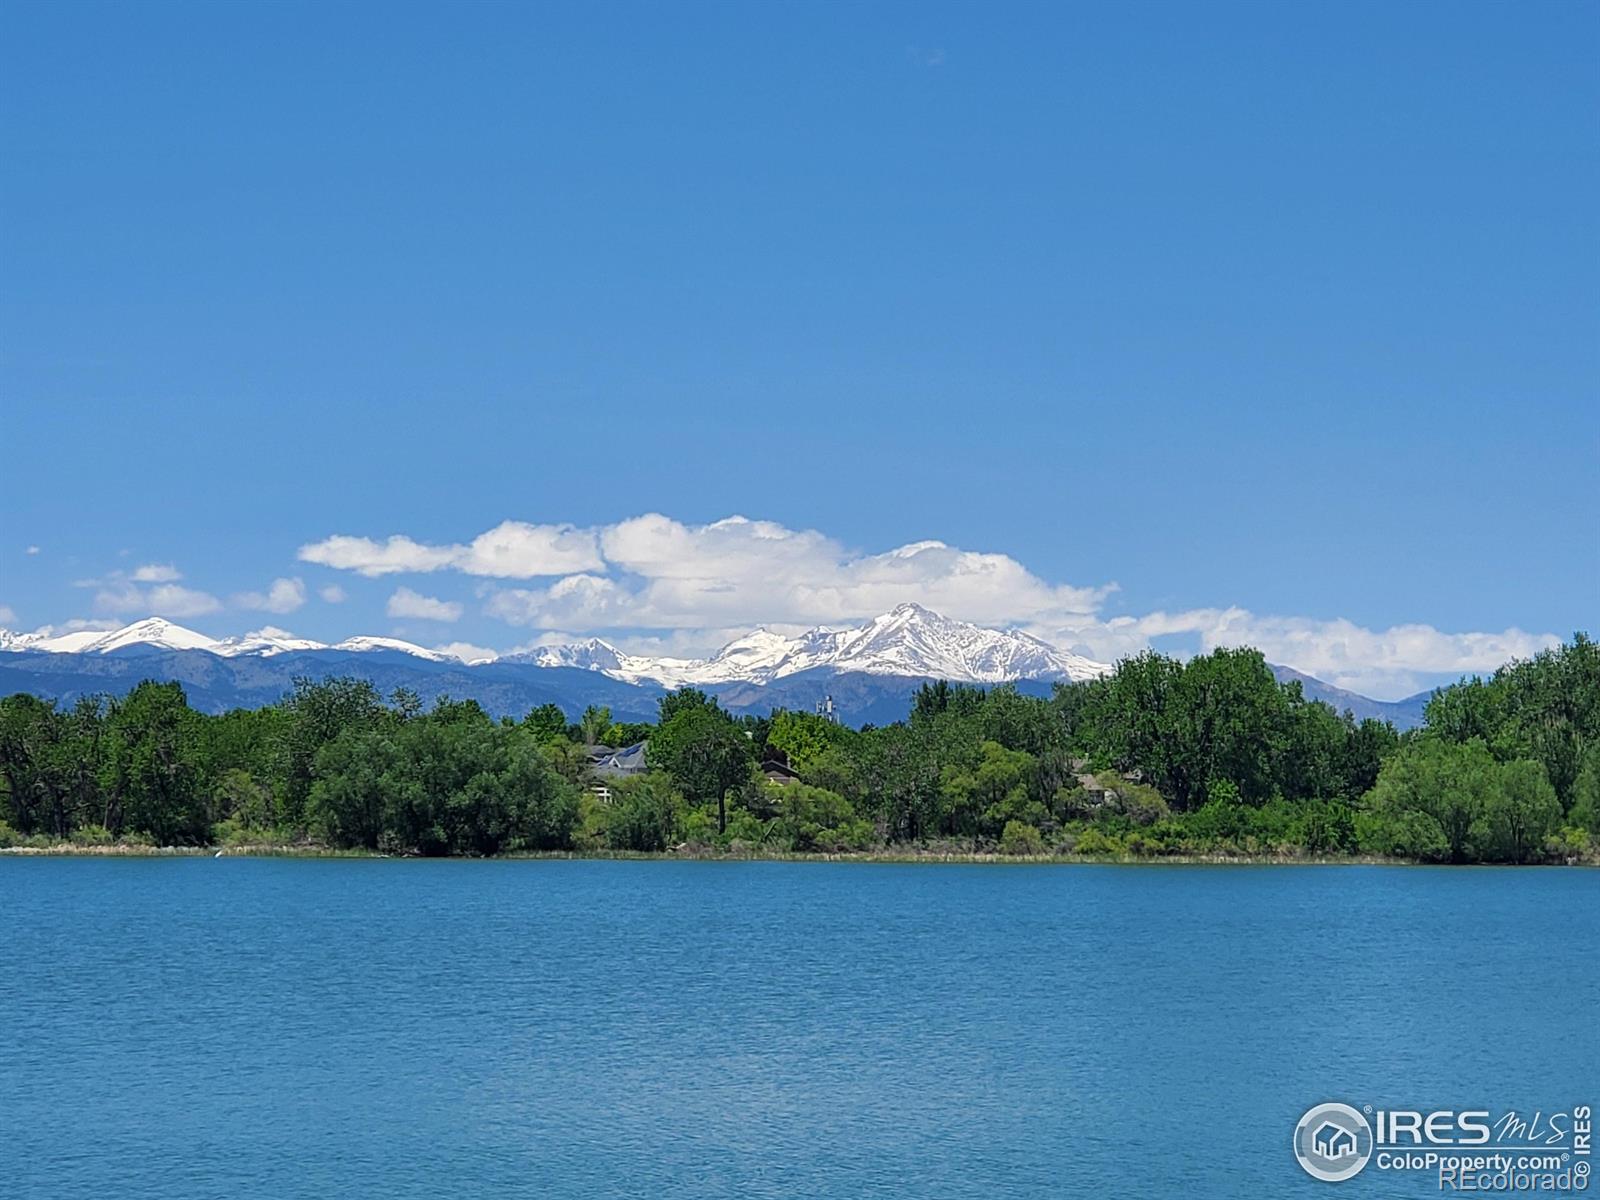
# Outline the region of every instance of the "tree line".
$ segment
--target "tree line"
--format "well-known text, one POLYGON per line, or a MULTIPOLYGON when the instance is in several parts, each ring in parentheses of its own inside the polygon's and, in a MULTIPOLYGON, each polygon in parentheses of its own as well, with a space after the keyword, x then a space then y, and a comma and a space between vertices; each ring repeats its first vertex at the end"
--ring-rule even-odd
POLYGON ((936 681, 922 686, 905 721, 857 731, 802 711, 735 717, 705 692, 685 688, 663 697, 655 723, 617 723, 600 707, 571 720, 554 704, 496 721, 475 702, 442 700, 427 710, 406 690, 383 698, 365 680, 299 680, 277 705, 210 716, 189 708, 180 684, 145 681, 124 697, 87 697, 65 708, 23 693, 0 700, 0 844, 311 845, 411 855, 656 852, 672 849, 834 853, 904 848, 1025 855, 1381 855, 1436 862, 1524 862, 1591 859, 1600 845, 1600 651, 1581 633, 1566 645, 1434 693, 1422 728, 1405 733, 1304 698, 1298 683, 1280 684, 1257 651, 1224 649, 1183 661, 1150 652, 1124 661, 1103 679, 1057 685, 1049 699, 936 681), (648 771, 595 788, 592 747, 646 742, 648 771), (769 782, 761 766, 784 763, 799 782, 769 782))

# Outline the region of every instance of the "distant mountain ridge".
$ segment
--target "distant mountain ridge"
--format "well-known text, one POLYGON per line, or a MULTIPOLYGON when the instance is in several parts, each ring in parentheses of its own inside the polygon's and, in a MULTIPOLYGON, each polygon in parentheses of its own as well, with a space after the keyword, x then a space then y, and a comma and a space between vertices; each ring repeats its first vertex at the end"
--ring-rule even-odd
POLYGON ((1369 718, 1389 721, 1401 730, 1419 727, 1423 722, 1424 710, 1433 693, 1431 689, 1396 701, 1380 701, 1342 689, 1285 666, 1272 664, 1271 669, 1280 683, 1298 682, 1301 686, 1303 695, 1309 700, 1320 700, 1339 712, 1348 711, 1358 720, 1369 718))
MULTIPOLYGON (((626 682, 650 681, 671 687, 739 682, 762 683, 820 668, 877 675, 941 678, 968 683, 997 683, 1026 678, 1086 680, 1109 672, 1111 666, 1063 651, 1020 631, 991 629, 951 619, 916 604, 904 604, 856 628, 816 628, 792 638, 761 627, 725 645, 708 659, 632 656, 599 638, 473 661, 477 663, 493 661, 592 670, 626 682)), ((103 655, 132 649, 199 650, 225 657, 267 657, 291 652, 392 650, 437 662, 462 661, 449 654, 392 638, 356 637, 331 645, 305 640, 271 628, 234 638, 214 639, 155 616, 114 631, 78 631, 60 635, 0 633, 0 650, 103 655)))
POLYGON ((1110 665, 1065 652, 1020 631, 991 629, 950 619, 917 604, 904 604, 858 627, 835 629, 820 626, 792 638, 760 628, 731 642, 705 660, 629 656, 597 637, 572 645, 549 647, 501 659, 550 666, 582 667, 630 681, 650 680, 669 686, 719 684, 737 682, 762 684, 821 668, 843 673, 941 678, 957 682, 989 684, 1032 678, 1083 680, 1109 673, 1110 665))
MULTIPOLYGON (((429 703, 440 696, 476 699, 494 714, 520 716, 539 704, 555 703, 574 716, 590 703, 608 705, 617 719, 652 719, 661 694, 686 684, 712 692, 733 712, 766 712, 779 707, 808 709, 828 694, 851 724, 903 720, 916 688, 932 678, 986 686, 1014 682, 1023 691, 1046 696, 1054 681, 1095 679, 1112 668, 1014 630, 995 630, 951 619, 916 604, 904 604, 855 628, 820 627, 792 637, 757 628, 704 659, 633 656, 599 638, 473 661, 390 637, 354 637, 329 646, 271 628, 217 640, 155 616, 112 631, 76 631, 61 635, 0 632, 0 695, 21 691, 68 703, 85 694, 126 692, 146 677, 181 682, 196 707, 215 712, 274 703, 298 678, 349 675, 367 679, 384 692, 407 686, 429 703)), ((1390 704, 1347 692, 1285 667, 1272 668, 1280 681, 1298 680, 1307 697, 1408 728, 1420 723, 1427 693, 1390 704)))

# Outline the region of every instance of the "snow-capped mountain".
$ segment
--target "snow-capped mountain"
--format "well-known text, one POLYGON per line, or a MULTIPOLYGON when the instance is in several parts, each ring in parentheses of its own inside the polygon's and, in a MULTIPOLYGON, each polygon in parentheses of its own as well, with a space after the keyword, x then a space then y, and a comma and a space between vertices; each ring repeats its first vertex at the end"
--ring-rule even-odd
POLYGON ((321 643, 307 639, 297 638, 285 631, 269 626, 259 630, 234 637, 222 639, 205 648, 212 652, 226 657, 247 656, 268 656, 306 650, 317 650, 327 648, 321 643))
POLYGON ((398 652, 437 662, 461 661, 455 656, 441 651, 433 650, 399 639, 374 636, 356 636, 324 648, 340 651, 360 653, 379 651, 398 652))
MULTIPOLYGON (((838 629, 820 627, 792 637, 760 628, 729 643, 707 659, 633 656, 598 638, 505 656, 497 661, 595 671, 621 682, 705 686, 733 683, 763 684, 815 668, 880 676, 927 677, 982 684, 1022 679, 1087 679, 1106 673, 1109 666, 1072 654, 1018 631, 989 629, 945 617, 916 604, 905 604, 860 626, 838 629)), ((268 657, 304 651, 392 652, 440 663, 460 662, 454 655, 393 638, 359 635, 331 645, 299 638, 273 627, 226 639, 214 639, 160 618, 150 618, 117 630, 22 634, 0 631, 0 650, 80 654, 104 654, 145 650, 197 650, 227 658, 268 657)))
POLYGON ((398 639, 366 636, 354 637, 333 645, 297 637, 270 626, 254 632, 217 640, 161 618, 152 617, 112 631, 80 630, 57 635, 51 632, 17 633, 0 629, 0 651, 41 652, 67 654, 102 654, 139 649, 156 650, 200 650, 223 657, 268 657, 293 652, 330 650, 357 653, 376 651, 398 652, 437 662, 457 661, 454 656, 398 639))
POLYGON ((858 627, 839 629, 820 627, 792 638, 761 628, 729 643, 707 660, 631 656, 597 637, 577 644, 547 647, 503 660, 595 670, 628 683, 649 680, 669 686, 721 684, 735 682, 762 684, 814 668, 878 675, 943 678, 958 682, 993 683, 1032 678, 1089 679, 1108 672, 1109 666, 1061 650, 1019 631, 989 629, 944 617, 917 604, 905 604, 858 627))
POLYGON ((179 650, 201 649, 213 651, 218 644, 215 640, 160 618, 152 617, 115 630, 79 630, 57 635, 46 632, 18 634, 8 632, 0 633, 0 648, 17 651, 39 651, 57 653, 105 654, 133 647, 179 650))
MULTIPOLYGON (((125 693, 146 678, 179 680, 194 705, 210 713, 274 703, 301 677, 351 676, 372 682, 383 694, 404 686, 428 701, 444 696, 478 700, 494 716, 519 716, 544 703, 555 703, 574 718, 589 704, 607 705, 618 720, 653 720, 663 691, 689 684, 716 694, 731 712, 765 713, 780 707, 804 710, 831 694, 849 724, 903 720, 919 681, 930 678, 985 684, 1014 680, 1028 694, 1048 694, 1052 680, 1094 678, 1110 669, 1016 631, 998 631, 950 619, 915 605, 905 605, 854 628, 818 628, 792 637, 758 628, 703 659, 631 655, 598 638, 490 659, 459 655, 387 637, 355 637, 330 646, 271 627, 218 640, 155 617, 115 630, 19 633, 0 630, 0 696, 20 690, 68 705, 82 696, 125 693)), ((1389 704, 1342 692, 1283 667, 1274 667, 1280 679, 1298 680, 1308 696, 1407 728, 1419 725, 1426 694, 1389 704)))

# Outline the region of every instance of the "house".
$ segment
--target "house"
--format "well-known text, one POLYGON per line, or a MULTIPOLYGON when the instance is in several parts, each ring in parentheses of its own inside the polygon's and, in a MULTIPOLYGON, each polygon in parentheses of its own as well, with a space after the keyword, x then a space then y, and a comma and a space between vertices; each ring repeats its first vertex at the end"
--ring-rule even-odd
POLYGON ((1323 1124, 1313 1135, 1313 1146, 1317 1153, 1330 1160, 1337 1160, 1356 1155, 1357 1147, 1355 1134, 1329 1121, 1323 1124))
POLYGON ((1084 792, 1087 802, 1095 808, 1107 803, 1115 798, 1115 789, 1104 784, 1093 773, 1086 772, 1075 775, 1075 780, 1080 789, 1084 792))
POLYGON ((647 740, 618 750, 602 746, 589 748, 590 772, 596 781, 591 785, 591 792, 604 803, 612 799, 611 784, 618 780, 642 774, 648 769, 646 760, 647 740))
POLYGON ((762 775, 768 782, 781 786, 788 786, 802 782, 800 776, 784 763, 769 759, 762 763, 760 769, 762 775))

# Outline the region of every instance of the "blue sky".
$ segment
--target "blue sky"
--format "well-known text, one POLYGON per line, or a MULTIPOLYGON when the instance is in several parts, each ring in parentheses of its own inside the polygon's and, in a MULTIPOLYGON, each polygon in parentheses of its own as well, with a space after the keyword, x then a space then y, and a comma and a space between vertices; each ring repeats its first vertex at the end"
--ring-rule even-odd
POLYGON ((215 635, 270 625, 326 640, 364 631, 497 648, 590 631, 693 652, 738 626, 843 621, 880 599, 932 597, 960 616, 1023 626, 1110 657, 1147 642, 1178 649, 1250 639, 1279 659, 1379 694, 1398 692, 1595 624, 1600 607, 1600 218, 1600 9, 1593 5, 281 5, 10 5, 0 40, 0 370, 5 486, 0 518, 0 616, 15 629, 165 613, 215 635), (545 556, 539 532, 489 575, 465 549, 505 521, 572 527, 589 554, 545 556), (334 535, 456 548, 379 575, 317 547, 334 535), (880 556, 930 539, 957 550, 892 559, 880 556), (769 524, 702 527, 736 514, 769 524))

